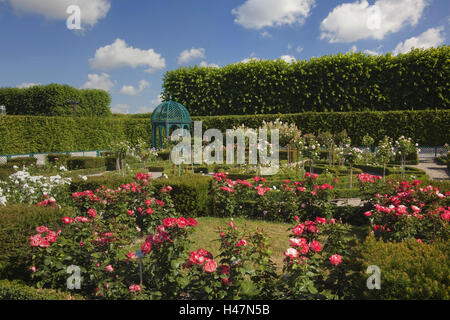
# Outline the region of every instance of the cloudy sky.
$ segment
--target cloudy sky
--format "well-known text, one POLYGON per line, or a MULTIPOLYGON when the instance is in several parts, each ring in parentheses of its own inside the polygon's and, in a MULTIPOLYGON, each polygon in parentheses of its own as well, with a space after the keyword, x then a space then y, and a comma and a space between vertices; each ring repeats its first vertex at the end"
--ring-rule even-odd
POLYGON ((150 112, 158 103, 164 72, 183 66, 195 65, 217 67, 252 59, 304 59, 353 50, 375 55, 390 52, 395 54, 408 52, 412 47, 435 47, 447 43, 450 26, 450 0, 366 0, 348 1, 314 0, 0 0, 0 87, 25 87, 37 84, 60 83, 82 88, 100 88, 111 92, 113 112, 130 113, 150 112), (81 29, 69 29, 67 25, 75 27, 77 10, 74 4, 80 9, 81 29))

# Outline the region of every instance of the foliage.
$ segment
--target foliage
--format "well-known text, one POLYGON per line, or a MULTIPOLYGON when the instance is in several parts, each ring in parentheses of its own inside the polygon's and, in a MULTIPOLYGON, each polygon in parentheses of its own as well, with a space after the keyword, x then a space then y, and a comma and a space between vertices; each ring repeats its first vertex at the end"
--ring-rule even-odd
POLYGON ((36 226, 42 225, 55 226, 62 217, 71 211, 68 209, 63 209, 48 207, 38 207, 34 205, 9 205, 5 207, 0 206, 0 278, 17 279, 21 279, 25 280, 29 279, 29 273, 25 271, 30 267, 32 257, 31 250, 29 246, 29 236, 36 226))
MULTIPOLYGON (((377 143, 386 135, 394 139, 403 135, 408 136, 421 145, 443 145, 450 140, 450 110, 445 110, 422 111, 380 111, 344 112, 309 112, 292 114, 286 113, 273 115, 269 114, 222 116, 192 117, 193 121, 202 121, 204 129, 216 128, 223 132, 227 129, 236 126, 244 125, 250 128, 259 128, 263 122, 274 121, 278 119, 284 123, 294 123, 300 131, 306 133, 312 133, 316 135, 325 130, 329 131, 334 134, 340 133, 345 127, 354 146, 361 145, 363 137, 368 133, 377 143), (435 128, 442 128, 436 132, 435 128)), ((335 140, 336 145, 341 142, 338 135, 335 140)))
POLYGON ((102 150, 109 149, 112 143, 125 140, 133 143, 143 137, 151 139, 151 123, 146 120, 127 118, 88 118, 25 116, 4 116, 0 118, 0 154, 20 154, 27 153, 73 151, 92 150, 102 150))
POLYGON ((44 86, 40 85, 27 88, 0 88, 0 104, 5 105, 8 115, 31 115, 54 116, 72 116, 74 112, 68 101, 76 101, 80 103, 76 108, 76 115, 86 117, 106 117, 112 114, 109 108, 111 100, 110 94, 103 90, 93 89, 77 89, 68 85, 50 84, 44 86))
POLYGON ((376 241, 373 237, 369 237, 366 241, 360 244, 355 251, 354 256, 355 264, 352 268, 357 271, 357 276, 352 286, 358 289, 355 295, 360 299, 377 299, 390 300, 394 299, 405 300, 426 300, 431 299, 448 300, 450 296, 450 289, 449 284, 450 274, 449 257, 450 249, 448 241, 439 240, 429 244, 414 241, 390 242, 376 241), (377 265, 381 271, 381 289, 368 290, 366 286, 366 282, 369 275, 365 272, 370 265, 377 265))
POLYGON ((411 183, 404 181, 396 183, 394 192, 384 194, 386 195, 375 194, 373 201, 373 209, 363 213, 369 219, 375 235, 387 241, 414 240, 421 242, 432 242, 439 238, 448 240, 450 215, 449 200, 450 193, 442 194, 438 189, 431 186, 424 188, 420 187, 421 181, 416 180, 411 183))
POLYGON ((296 217, 297 224, 291 229, 290 247, 283 253, 286 257, 284 261, 283 271, 284 275, 281 279, 280 286, 281 295, 283 299, 306 299, 343 298, 348 288, 348 280, 345 265, 347 265, 350 259, 349 242, 348 235, 349 231, 349 227, 333 219, 328 220, 321 217, 317 217, 314 221, 309 220, 301 221, 296 217))
POLYGON ((105 161, 103 158, 97 157, 71 157, 66 160, 68 170, 75 170, 93 168, 97 168, 102 167, 105 165, 105 161))
POLYGON ((448 108, 449 99, 446 81, 450 77, 448 63, 450 52, 450 47, 445 45, 438 48, 416 49, 406 54, 395 56, 388 54, 384 56, 371 56, 360 53, 342 53, 288 63, 281 60, 255 61, 231 64, 220 68, 184 67, 166 72, 163 81, 163 100, 170 98, 186 106, 194 116, 204 115, 277 114, 296 113, 310 111, 318 112, 337 111, 390 110, 419 110, 431 108, 442 109, 448 108))
POLYGON ((211 200, 210 191, 211 177, 188 174, 180 177, 175 177, 168 179, 159 179, 154 181, 153 184, 156 195, 160 194, 163 187, 169 184, 172 188, 171 193, 171 198, 173 201, 175 210, 182 215, 195 217, 198 216, 207 215, 211 210, 211 200))
POLYGON ((0 299, 3 300, 80 300, 84 299, 80 296, 75 294, 70 294, 54 290, 44 289, 37 289, 34 287, 30 286, 23 282, 16 280, 11 281, 6 279, 2 279, 4 280, 0 280, 0 299))

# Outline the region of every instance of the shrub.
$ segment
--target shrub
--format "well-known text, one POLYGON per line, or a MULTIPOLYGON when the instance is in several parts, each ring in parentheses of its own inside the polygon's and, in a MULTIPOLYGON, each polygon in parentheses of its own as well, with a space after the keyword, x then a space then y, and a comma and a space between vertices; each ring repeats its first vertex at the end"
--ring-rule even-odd
POLYGON ((29 245, 29 236, 37 226, 44 225, 55 226, 58 221, 71 210, 67 209, 62 209, 47 207, 38 207, 34 205, 9 205, 5 207, 0 207, 0 278, 29 280, 29 274, 27 271, 31 264, 32 257, 29 245))
POLYGON ((67 169, 70 170, 76 170, 83 169, 96 168, 103 167, 105 164, 105 160, 102 158, 98 157, 72 157, 68 159, 67 160, 67 169))
POLYGON ((102 186, 106 189, 115 189, 120 186, 133 182, 133 177, 129 176, 121 177, 123 176, 112 176, 114 177, 106 176, 95 176, 91 177, 88 177, 86 181, 80 178, 74 178, 70 186, 69 185, 69 190, 71 194, 75 192, 82 192, 88 190, 94 191, 101 188, 102 186))
POLYGON ((117 157, 115 156, 108 156, 104 158, 104 160, 107 172, 108 171, 115 171, 117 167, 117 157))
POLYGON ((386 135, 396 140, 400 135, 407 135, 420 145, 443 145, 450 140, 450 110, 422 110, 420 111, 372 111, 350 112, 316 112, 271 114, 192 117, 193 121, 202 121, 203 128, 217 128, 223 132, 227 129, 244 125, 250 128, 260 128, 264 121, 272 121, 279 119, 284 123, 294 123, 302 133, 309 133, 318 134, 325 130, 335 134, 340 132, 345 128, 349 134, 353 145, 361 145, 363 137, 368 133, 377 143, 386 135), (436 131, 436 128, 448 128, 436 131))
POLYGON ((79 150, 108 150, 113 142, 126 141, 135 144, 140 138, 151 139, 151 125, 150 121, 130 118, 107 118, 75 117, 15 116, 5 116, 0 118, 0 154, 16 154, 46 152, 46 153, 79 150))
POLYGON ((396 243, 377 241, 372 236, 358 246, 354 258, 354 270, 358 270, 358 276, 352 286, 357 288, 356 299, 383 299, 387 300, 396 299, 404 300, 409 299, 418 300, 431 299, 450 300, 450 267, 449 263, 450 245, 448 241, 437 241, 431 244, 419 243, 413 240, 396 243), (381 271, 381 290, 369 290, 366 286, 368 275, 365 270, 371 265, 377 265, 381 271))
POLYGON ((373 208, 363 214, 370 219, 375 235, 389 241, 398 241, 407 239, 420 241, 431 242, 437 239, 448 239, 450 230, 449 228, 450 214, 449 200, 450 193, 442 194, 438 189, 431 186, 424 188, 419 187, 421 181, 416 180, 411 183, 405 181, 401 181, 394 184, 395 190, 384 195, 376 194, 373 199, 373 208))
POLYGON ((77 108, 76 114, 79 116, 86 116, 90 117, 94 116, 105 117, 111 114, 109 107, 111 100, 109 93, 103 90, 93 89, 77 89, 68 85, 50 84, 43 86, 41 85, 28 88, 0 88, 0 103, 6 106, 7 113, 10 115, 33 115, 56 116, 72 116, 75 112, 68 105, 67 101, 72 100, 80 102, 77 108))
POLYGON ((190 175, 190 174, 179 177, 175 177, 168 179, 157 179, 153 181, 153 186, 157 195, 161 193, 161 188, 168 185, 172 187, 171 195, 176 211, 182 215, 195 217, 208 214, 211 209, 211 199, 209 194, 210 190, 210 185, 212 178, 208 176, 190 175))
MULTIPOLYGON (((280 60, 254 61, 247 63, 237 63, 218 68, 184 67, 166 72, 163 81, 163 99, 170 98, 186 106, 192 115, 198 116, 253 114, 281 114, 311 111, 322 112, 335 111, 376 110, 419 110, 431 108, 442 109, 448 108, 448 95, 441 93, 446 91, 446 81, 449 77, 447 63, 450 53, 449 45, 425 50, 417 49, 403 55, 393 56, 389 54, 377 57, 356 53, 331 55, 288 63, 280 60)), ((380 126, 373 129, 385 128, 380 126)))
POLYGON ((55 290, 47 289, 38 289, 28 285, 20 281, 14 280, 12 281, 4 279, 5 280, 0 280, 0 300, 79 300, 84 299, 80 296, 61 292, 55 290))
POLYGON ((67 167, 67 162, 70 158, 71 156, 68 154, 48 154, 47 156, 47 160, 50 164, 54 164, 54 165, 58 164, 59 165, 65 165, 63 166, 67 167))
POLYGON ((19 166, 17 167, 22 168, 22 166, 29 166, 34 165, 34 167, 37 163, 37 159, 33 157, 18 157, 14 158, 10 158, 7 160, 7 164, 19 166))
POLYGON ((0 165, 0 178, 1 180, 5 180, 12 174, 16 171, 12 166, 8 165, 0 165))

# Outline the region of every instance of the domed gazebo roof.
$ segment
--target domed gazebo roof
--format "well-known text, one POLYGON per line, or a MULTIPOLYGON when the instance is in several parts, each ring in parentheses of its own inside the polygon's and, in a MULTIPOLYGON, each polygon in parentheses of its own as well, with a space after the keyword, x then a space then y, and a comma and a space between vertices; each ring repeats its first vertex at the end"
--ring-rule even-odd
POLYGON ((182 104, 170 100, 162 103, 153 111, 151 118, 151 122, 161 124, 161 123, 168 124, 166 123, 173 124, 190 124, 191 120, 190 115, 188 111, 182 104))

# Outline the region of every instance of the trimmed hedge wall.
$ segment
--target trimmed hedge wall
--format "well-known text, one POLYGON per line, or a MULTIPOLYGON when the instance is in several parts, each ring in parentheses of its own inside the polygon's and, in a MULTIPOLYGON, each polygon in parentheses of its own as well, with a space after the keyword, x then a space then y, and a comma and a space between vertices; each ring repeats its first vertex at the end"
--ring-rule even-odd
MULTIPOLYGON (((395 139, 402 135, 410 137, 421 145, 443 145, 450 142, 450 110, 437 110, 433 111, 403 111, 381 112, 341 112, 319 113, 310 112, 295 114, 193 117, 194 122, 201 119, 204 131, 209 128, 216 128, 222 131, 244 124, 248 127, 257 128, 261 126, 263 121, 272 121, 278 118, 284 122, 295 123, 303 133, 316 133, 327 131, 336 133, 346 129, 352 139, 352 145, 360 145, 363 137, 367 132, 377 141, 382 139, 385 134, 395 139)), ((5 116, 0 118, 0 154, 11 154, 108 149, 112 143, 125 140, 135 143, 139 137, 151 142, 151 123, 149 119, 121 118, 81 118, 59 117, 17 116, 5 116)), ((171 154, 160 152, 159 157, 167 160, 171 154)), ((282 158, 286 155, 281 153, 282 158)))
POLYGON ((418 49, 394 57, 389 53, 383 56, 372 56, 361 53, 351 53, 331 55, 288 63, 281 60, 254 61, 247 63, 235 63, 220 68, 182 67, 176 70, 167 71, 163 79, 163 100, 172 99, 186 106, 192 115, 201 116, 224 115, 292 113, 311 111, 318 112, 372 110, 422 110, 432 108, 445 109, 449 107, 450 92, 448 82, 450 75, 450 46, 443 46, 438 48, 418 49))
POLYGON ((263 121, 273 121, 279 118, 282 122, 295 123, 303 133, 317 133, 327 131, 337 133, 345 129, 351 138, 353 145, 361 145, 363 136, 368 134, 378 142, 386 135, 396 139, 402 135, 410 137, 420 145, 437 146, 450 142, 450 110, 439 110, 423 111, 398 111, 382 112, 378 111, 354 112, 339 112, 319 113, 311 112, 292 114, 230 116, 193 117, 194 121, 203 121, 203 130, 210 128, 216 128, 225 132, 226 129, 243 124, 251 128, 257 128, 261 126, 263 121))
POLYGON ((113 142, 119 142, 125 140, 135 143, 138 138, 151 139, 151 122, 147 120, 128 118, 88 118, 56 117, 30 116, 5 116, 0 118, 0 154, 14 154, 48 152, 94 150, 109 149, 113 142))
POLYGON ((81 103, 76 107, 76 116, 91 116, 103 117, 110 116, 111 112, 109 107, 111 100, 109 93, 103 90, 93 89, 78 89, 67 85, 53 84, 43 86, 39 85, 26 88, 0 88, 0 105, 5 105, 7 115, 34 115, 57 116, 72 116, 74 112, 72 107, 68 105, 67 101, 77 101, 81 103))

